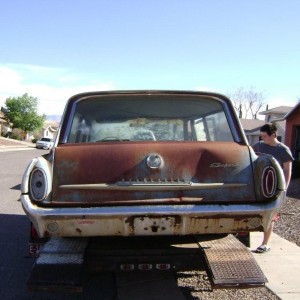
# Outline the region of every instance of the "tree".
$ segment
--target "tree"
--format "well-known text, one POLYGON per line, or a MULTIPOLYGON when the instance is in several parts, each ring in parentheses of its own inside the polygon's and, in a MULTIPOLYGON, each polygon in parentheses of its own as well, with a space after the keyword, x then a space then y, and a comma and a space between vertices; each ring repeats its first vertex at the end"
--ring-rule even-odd
POLYGON ((18 128, 24 130, 25 136, 29 132, 42 128, 46 117, 45 115, 38 115, 38 99, 30 96, 26 93, 20 97, 11 97, 6 99, 4 108, 2 110, 6 121, 12 124, 12 129, 18 128))
POLYGON ((247 90, 245 88, 241 87, 232 93, 228 93, 228 97, 232 100, 234 106, 237 111, 240 118, 245 117, 243 118, 247 118, 249 113, 250 113, 252 119, 256 119, 258 111, 260 110, 265 103, 264 101, 265 97, 264 92, 256 92, 254 88, 252 87, 247 90))

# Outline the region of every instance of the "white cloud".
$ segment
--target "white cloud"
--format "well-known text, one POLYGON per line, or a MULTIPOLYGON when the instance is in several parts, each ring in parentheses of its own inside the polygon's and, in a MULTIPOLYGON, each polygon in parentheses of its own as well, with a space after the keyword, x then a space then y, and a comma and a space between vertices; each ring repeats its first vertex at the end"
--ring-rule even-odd
POLYGON ((8 95, 13 92, 20 89, 22 80, 22 75, 13 69, 5 66, 0 66, 0 79, 1 85, 0 92, 2 96, 2 94, 6 94, 8 95))
POLYGON ((114 89, 112 82, 99 82, 94 79, 92 80, 87 80, 85 76, 72 73, 70 70, 59 68, 50 68, 41 66, 29 65, 23 65, 8 64, 4 65, 0 65, 0 80, 1 84, 0 89, 0 106, 3 106, 5 101, 9 97, 17 97, 27 93, 31 96, 38 98, 39 104, 39 113, 44 113, 48 115, 55 114, 62 114, 66 102, 72 95, 83 92, 101 90, 110 90, 114 89))

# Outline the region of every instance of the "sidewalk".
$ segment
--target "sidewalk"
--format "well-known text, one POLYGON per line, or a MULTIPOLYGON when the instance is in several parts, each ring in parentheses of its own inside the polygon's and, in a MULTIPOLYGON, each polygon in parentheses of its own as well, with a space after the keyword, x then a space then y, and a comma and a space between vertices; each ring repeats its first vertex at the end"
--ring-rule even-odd
MULTIPOLYGON (((293 300, 300 299, 300 249, 297 245, 286 240, 274 233, 272 233, 272 237, 270 243, 271 251, 263 254, 252 253, 256 260, 268 280, 267 287, 274 293, 283 300, 293 300)), ((259 232, 251 233, 251 245, 250 249, 253 250, 259 246, 262 240, 263 233, 259 232)))
POLYGON ((25 142, 12 139, 4 138, 5 137, 0 137, 0 152, 14 151, 23 150, 30 150, 35 148, 35 144, 33 143, 25 142))

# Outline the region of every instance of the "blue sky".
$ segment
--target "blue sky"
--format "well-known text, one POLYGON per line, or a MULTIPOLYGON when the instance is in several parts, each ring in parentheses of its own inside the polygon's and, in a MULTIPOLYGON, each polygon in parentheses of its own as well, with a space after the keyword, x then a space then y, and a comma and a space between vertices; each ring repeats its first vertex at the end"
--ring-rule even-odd
POLYGON ((299 72, 300 68, 300 0, 254 0, 250 1, 236 0, 150 0, 146 1, 130 0, 53 0, 49 1, 35 0, 11 0, 2 2, 0 12, 0 106, 9 97, 20 96, 25 93, 38 98, 40 104, 39 112, 49 114, 61 114, 67 99, 75 93, 94 90, 155 89, 205 90, 226 94, 234 92, 239 87, 249 88, 254 87, 256 91, 265 92, 265 101, 270 108, 281 105, 294 106, 300 98, 299 72))

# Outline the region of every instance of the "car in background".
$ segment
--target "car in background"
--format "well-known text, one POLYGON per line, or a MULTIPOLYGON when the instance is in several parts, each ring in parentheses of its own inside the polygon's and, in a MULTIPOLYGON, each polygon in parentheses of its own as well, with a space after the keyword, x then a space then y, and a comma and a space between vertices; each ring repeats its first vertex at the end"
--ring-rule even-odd
POLYGON ((40 237, 138 236, 210 234, 222 234, 257 231, 262 231, 268 227, 274 214, 278 211, 284 198, 286 188, 282 170, 277 162, 272 156, 264 154, 256 154, 249 145, 230 99, 220 94, 203 92, 179 91, 108 91, 83 93, 71 97, 66 105, 58 136, 52 149, 48 154, 33 159, 26 169, 22 182, 21 195, 22 206, 40 237))
POLYGON ((54 140, 50 138, 42 137, 44 138, 42 138, 36 142, 36 148, 41 149, 50 149, 52 148, 54 144, 54 140))

